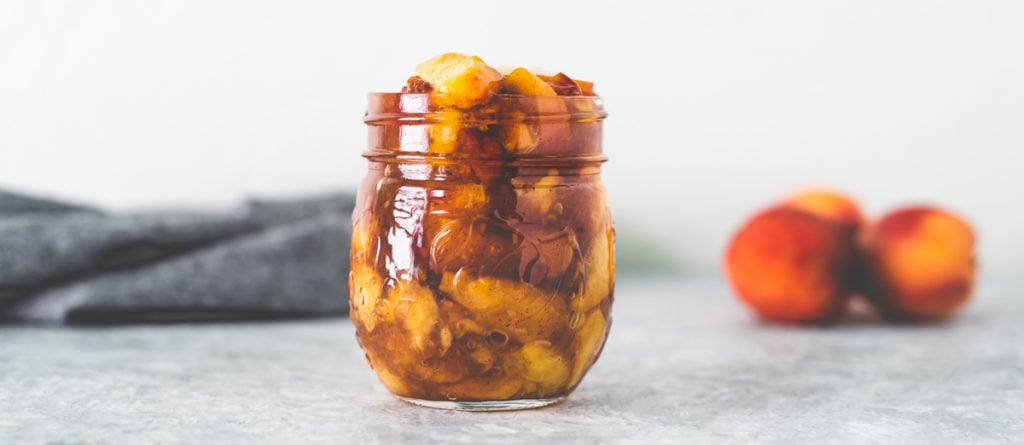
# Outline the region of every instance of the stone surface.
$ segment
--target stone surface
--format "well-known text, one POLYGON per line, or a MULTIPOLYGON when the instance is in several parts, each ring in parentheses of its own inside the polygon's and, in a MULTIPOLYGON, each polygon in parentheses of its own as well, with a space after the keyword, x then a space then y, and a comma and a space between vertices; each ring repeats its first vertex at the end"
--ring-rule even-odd
POLYGON ((1024 433, 1024 300, 1013 285, 983 286, 965 314, 945 325, 891 326, 863 316, 830 328, 793 328, 759 324, 718 281, 672 281, 623 278, 618 285, 611 337, 600 361, 566 403, 541 410, 500 413, 460 413, 409 406, 388 395, 372 373, 356 343, 351 322, 341 318, 285 322, 82 328, 35 326, 0 326, 0 443, 283 443, 508 443, 621 443, 749 442, 760 443, 874 442, 878 443, 1019 442, 1024 433))

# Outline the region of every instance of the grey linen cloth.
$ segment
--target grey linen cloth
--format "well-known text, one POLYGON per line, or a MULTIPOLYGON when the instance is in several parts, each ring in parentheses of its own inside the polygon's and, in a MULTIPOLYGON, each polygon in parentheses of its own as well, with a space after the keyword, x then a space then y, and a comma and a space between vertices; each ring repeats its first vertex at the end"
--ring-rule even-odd
POLYGON ((345 193, 278 201, 253 200, 223 212, 170 211, 126 213, 109 213, 95 208, 0 191, 0 318, 74 324, 269 318, 342 314, 347 311, 347 283, 351 216, 355 196, 345 193))

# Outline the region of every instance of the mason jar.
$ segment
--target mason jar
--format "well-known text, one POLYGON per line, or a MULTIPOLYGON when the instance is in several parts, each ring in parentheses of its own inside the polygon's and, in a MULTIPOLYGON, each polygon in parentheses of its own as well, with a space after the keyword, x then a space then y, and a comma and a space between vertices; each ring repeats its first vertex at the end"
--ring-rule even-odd
POLYGON ((371 93, 365 120, 368 126, 368 172, 360 188, 354 213, 350 284, 350 309, 358 340, 371 366, 388 390, 405 401, 424 406, 464 410, 506 410, 546 406, 565 399, 599 357, 609 329, 614 285, 614 231, 599 170, 606 159, 602 149, 602 122, 606 115, 602 101, 596 96, 542 97, 497 95, 487 105, 468 110, 449 110, 436 105, 429 94, 371 93))

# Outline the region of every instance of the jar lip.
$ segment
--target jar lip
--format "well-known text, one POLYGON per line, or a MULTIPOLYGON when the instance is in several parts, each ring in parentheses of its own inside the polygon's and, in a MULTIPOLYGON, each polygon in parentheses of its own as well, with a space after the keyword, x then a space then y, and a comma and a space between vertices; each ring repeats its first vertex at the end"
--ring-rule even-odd
POLYGON ((371 161, 407 164, 452 164, 457 163, 494 164, 509 167, 555 167, 589 165, 597 165, 607 162, 608 158, 604 153, 564 155, 510 155, 502 157, 485 157, 454 153, 411 152, 377 150, 370 150, 362 153, 363 157, 371 161))
POLYGON ((545 119, 557 118, 566 119, 575 122, 591 120, 604 120, 607 116, 601 96, 532 96, 505 94, 496 94, 487 105, 478 108, 467 110, 448 108, 437 105, 433 99, 435 95, 427 93, 372 92, 368 96, 368 108, 363 121, 371 125, 378 122, 401 120, 405 121, 423 119, 431 121, 450 120, 461 114, 460 120, 474 119, 487 120, 506 120, 507 110, 535 110, 528 115, 545 119))

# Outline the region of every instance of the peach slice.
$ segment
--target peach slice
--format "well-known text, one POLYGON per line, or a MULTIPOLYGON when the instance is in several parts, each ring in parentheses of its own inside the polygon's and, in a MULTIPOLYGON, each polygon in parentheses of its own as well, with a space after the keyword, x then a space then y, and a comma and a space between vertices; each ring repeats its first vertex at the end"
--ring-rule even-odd
POLYGON ((518 95, 536 97, 533 110, 511 110, 507 113, 513 119, 524 119, 529 115, 533 121, 529 123, 510 123, 504 128, 502 144, 507 151, 518 154, 525 154, 533 152, 539 148, 545 153, 560 150, 567 146, 571 133, 568 117, 568 110, 565 103, 547 82, 524 68, 516 68, 506 76, 502 83, 501 91, 518 95))
POLYGON ((354 261, 361 261, 371 263, 375 262, 376 258, 371 256, 369 252, 374 252, 377 243, 372 222, 373 216, 369 210, 365 210, 362 212, 364 216, 353 223, 353 234, 351 242, 352 248, 352 256, 354 261))
POLYGON ((436 298, 430 288, 413 281, 402 280, 397 283, 389 298, 394 302, 394 314, 395 318, 402 321, 405 328, 411 336, 411 345, 417 350, 423 352, 437 348, 431 338, 431 333, 440 325, 440 317, 436 298))
POLYGON ((502 85, 502 91, 512 94, 516 94, 528 96, 557 96, 556 92, 549 84, 539 77, 528 70, 520 67, 513 70, 504 78, 502 85))
POLYGON ((366 329, 369 334, 373 332, 381 315, 378 310, 378 304, 381 300, 383 288, 383 280, 372 267, 360 262, 353 262, 349 277, 350 301, 350 312, 354 322, 366 329))
POLYGON ((438 104, 442 106, 451 106, 462 109, 467 109, 488 102, 501 86, 502 74, 484 62, 481 58, 457 53, 446 53, 428 60, 417 66, 414 73, 414 77, 418 77, 429 84, 438 104))
MULTIPOLYGON (((584 258, 584 273, 586 277, 581 294, 572 300, 572 309, 581 313, 588 312, 599 306, 602 301, 611 298, 611 293, 614 286, 614 272, 615 268, 614 247, 615 232, 610 222, 606 226, 606 230, 596 236, 591 244, 587 253, 584 258)), ((610 220, 610 216, 606 217, 610 220)))
POLYGON ((560 95, 567 96, 583 95, 584 96, 595 96, 594 87, 593 82, 585 81, 572 78, 561 72, 553 76, 539 75, 539 77, 549 83, 560 95), (568 85, 571 81, 572 85, 568 85))
POLYGON ((564 179, 557 169, 550 169, 548 174, 538 179, 531 177, 510 179, 515 187, 517 211, 527 221, 542 221, 551 217, 559 217, 563 211, 564 205, 560 203, 560 198, 564 199, 566 187, 564 179))
POLYGON ((946 319, 956 313, 969 300, 975 280, 975 236, 971 227, 963 218, 942 209, 921 206, 900 209, 888 214, 870 227, 864 237, 867 277, 864 289, 865 296, 878 307, 883 314, 893 319, 924 320, 946 319))
POLYGON ((410 383, 408 378, 402 376, 398 373, 393 371, 383 362, 373 356, 368 351, 367 356, 370 361, 371 368, 373 368, 379 379, 389 391, 400 396, 411 396, 420 390, 410 383))
POLYGON ((596 94, 594 88, 594 84, 593 82, 578 80, 580 79, 574 79, 574 82, 579 86, 581 90, 581 94, 584 96, 595 96, 596 94))
POLYGON ((599 310, 592 310, 581 324, 574 338, 573 343, 574 358, 569 383, 574 385, 579 383, 588 369, 594 364, 607 335, 608 326, 603 313, 599 310))
POLYGON ((462 135, 463 129, 463 125, 461 121, 465 118, 466 114, 455 110, 450 110, 437 113, 437 117, 438 121, 429 125, 428 129, 429 143, 428 151, 432 153, 451 153, 457 151, 461 139, 465 139, 465 135, 462 135))
POLYGON ((442 275, 440 289, 454 301, 468 310, 477 322, 500 336, 509 336, 523 343, 554 338, 558 332, 568 328, 568 308, 564 298, 555 293, 542 290, 529 284, 517 281, 490 277, 474 277, 461 270, 457 273, 447 272, 442 275))
POLYGON ((481 400, 506 400, 513 399, 520 391, 524 383, 514 375, 505 374, 497 376, 486 375, 468 378, 454 384, 442 387, 441 389, 445 396, 464 401, 481 400))
POLYGON ((578 83, 568 76, 561 72, 553 76, 547 76, 539 75, 540 78, 548 83, 557 92, 559 96, 579 96, 583 95, 582 89, 578 83))
MULTIPOLYGON (((424 218, 425 238, 431 242, 427 244, 430 268, 439 274, 448 271, 466 270, 476 275, 499 275, 512 276, 518 273, 521 252, 515 242, 516 233, 512 228, 485 215, 468 210, 454 215, 437 213, 429 214, 424 218)), ((472 210, 486 210, 486 206, 481 208, 472 210)))
POLYGON ((570 373, 569 365, 566 359, 553 349, 551 343, 546 340, 538 340, 526 344, 519 350, 519 355, 523 363, 522 377, 527 381, 537 384, 538 388, 542 395, 552 393, 566 386, 570 373))

